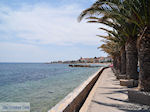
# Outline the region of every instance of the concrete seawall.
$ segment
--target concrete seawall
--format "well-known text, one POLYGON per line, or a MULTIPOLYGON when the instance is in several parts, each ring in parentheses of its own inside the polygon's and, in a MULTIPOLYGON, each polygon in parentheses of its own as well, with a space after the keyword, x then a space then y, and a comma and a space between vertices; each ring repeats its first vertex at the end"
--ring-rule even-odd
POLYGON ((108 68, 106 67, 104 68, 102 68, 99 70, 93 75, 88 78, 88 80, 87 80, 78 87, 75 89, 62 100, 50 110, 47 112, 78 112, 86 99, 88 95, 98 79, 101 74, 105 68, 108 68))

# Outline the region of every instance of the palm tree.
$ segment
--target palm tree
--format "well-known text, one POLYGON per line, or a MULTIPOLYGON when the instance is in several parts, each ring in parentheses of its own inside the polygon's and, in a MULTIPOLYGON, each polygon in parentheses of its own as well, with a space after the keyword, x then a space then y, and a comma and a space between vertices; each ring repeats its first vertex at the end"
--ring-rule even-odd
POLYGON ((139 78, 139 89, 143 91, 150 91, 150 0, 125 0, 123 5, 129 7, 125 9, 131 10, 130 11, 130 16, 127 17, 127 19, 129 22, 138 26, 138 29, 140 33, 138 33, 137 38, 138 55, 139 59, 139 65, 140 69, 139 78))
POLYGON ((106 52, 111 56, 114 61, 113 62, 115 70, 115 73, 119 71, 120 71, 120 63, 121 65, 120 60, 120 54, 119 56, 120 52, 119 49, 119 45, 116 43, 112 41, 105 41, 105 44, 102 44, 99 48, 106 52))
POLYGON ((132 7, 132 13, 135 15, 134 18, 131 19, 133 23, 137 24, 139 28, 140 35, 138 36, 138 40, 137 47, 138 45, 139 62, 140 69, 139 78, 139 89, 145 91, 150 91, 150 0, 135 0, 131 1, 129 0, 126 2, 130 2, 130 6, 132 7))
MULTIPOLYGON (((123 48, 125 48, 126 51, 126 67, 122 66, 122 70, 124 68, 126 68, 126 74, 129 79, 136 79, 137 81, 138 77, 137 66, 138 61, 136 45, 137 30, 137 26, 135 24, 127 22, 126 19, 128 17, 124 17, 129 14, 129 11, 123 10, 126 8, 122 6, 122 2, 119 0, 116 2, 118 0, 99 0, 90 8, 83 11, 79 17, 80 21, 83 17, 88 16, 94 15, 99 16, 101 16, 99 20, 97 21, 99 22, 114 28, 118 32, 122 34, 123 36, 127 38, 125 47, 121 47, 123 52, 124 50, 123 48), (112 21, 110 25, 110 20, 108 24, 108 19, 111 19, 112 21), (112 24, 115 23, 116 23, 116 25, 112 24), (120 7, 121 6, 123 7, 120 7)), ((89 19, 99 19, 96 17, 92 17, 89 19)), ((125 55, 125 52, 122 53, 122 57, 123 56, 125 55)), ((122 58, 122 63, 124 59, 125 61, 125 58, 122 58)), ((125 73, 124 71, 121 73, 125 73)), ((92 22, 94 22, 93 20, 92 22)))
POLYGON ((106 20, 109 19, 105 17, 101 18, 93 17, 94 16, 86 18, 91 20, 87 21, 90 23, 102 23, 109 26, 109 27, 113 27, 115 28, 114 30, 110 30, 103 28, 98 28, 105 31, 108 33, 108 36, 96 35, 107 40, 112 41, 115 43, 117 42, 120 48, 118 49, 120 52, 120 54, 115 56, 113 56, 113 61, 114 65, 113 63, 116 72, 115 72, 118 76, 121 72, 121 74, 125 74, 126 72, 126 66, 125 62, 126 63, 125 47, 126 37, 125 39, 123 35, 121 35, 122 30, 121 32, 120 28, 121 29, 118 25, 117 23, 109 21, 110 20, 106 20))
POLYGON ((107 14, 107 17, 111 15, 110 19, 111 18, 112 20, 112 14, 117 17, 121 17, 120 18, 125 21, 119 25, 123 25, 127 34, 133 34, 131 35, 126 35, 126 37, 128 37, 126 45, 127 57, 127 74, 131 73, 133 73, 127 76, 130 78, 132 78, 132 76, 136 76, 136 67, 137 61, 137 57, 136 59, 137 52, 133 52, 137 50, 134 49, 134 46, 136 49, 136 44, 137 42, 138 50, 138 54, 139 58, 140 68, 139 86, 140 90, 146 91, 150 91, 150 0, 104 0, 98 0, 94 5, 93 3, 92 7, 82 12, 81 16, 80 14, 80 19, 81 19, 87 15, 95 14, 98 15, 103 14, 105 17, 107 14), (137 33, 138 29, 140 33, 137 33), (125 26, 124 27, 124 23, 127 25, 125 26), (131 61, 134 60, 135 58, 135 61, 131 61), (131 26, 133 27, 128 27, 131 26), (135 74, 135 75, 131 75, 134 74, 135 74), (138 38, 138 42, 137 40, 138 38))
MULTIPOLYGON (((120 72, 122 72, 122 61, 121 61, 123 57, 122 58, 122 54, 121 56, 122 52, 121 50, 124 45, 125 44, 120 43, 123 42, 123 39, 118 37, 117 39, 114 35, 118 36, 117 32, 113 31, 111 31, 107 30, 108 34, 108 36, 104 36, 98 35, 100 37, 104 39, 106 39, 102 41, 108 44, 104 44, 98 48, 104 48, 102 49, 106 51, 104 52, 106 52, 113 58, 114 62, 115 72, 117 76, 118 74, 119 76, 120 72)), ((101 29, 105 30, 107 29, 102 28, 101 29)))

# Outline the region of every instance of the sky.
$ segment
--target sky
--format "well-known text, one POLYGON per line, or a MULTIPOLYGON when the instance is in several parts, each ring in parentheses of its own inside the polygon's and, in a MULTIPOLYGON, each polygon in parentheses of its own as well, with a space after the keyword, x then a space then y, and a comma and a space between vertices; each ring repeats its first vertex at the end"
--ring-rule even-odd
POLYGON ((63 61, 68 60, 76 60, 82 57, 93 57, 106 56, 108 55, 99 49, 97 49, 102 43, 100 38, 95 35, 107 35, 104 31, 97 29, 100 27, 104 27, 100 24, 94 24, 88 23, 84 20, 79 23, 77 20, 77 18, 81 12, 85 9, 90 7, 95 0, 0 0, 0 62, 47 62, 61 60, 63 61))

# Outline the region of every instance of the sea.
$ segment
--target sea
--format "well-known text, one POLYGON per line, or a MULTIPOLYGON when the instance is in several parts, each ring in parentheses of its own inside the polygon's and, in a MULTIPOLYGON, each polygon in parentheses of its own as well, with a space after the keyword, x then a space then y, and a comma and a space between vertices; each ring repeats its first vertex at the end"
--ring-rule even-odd
POLYGON ((68 64, 55 64, 35 63, 0 63, 0 102, 29 102, 30 106, 31 112, 46 112, 49 110, 72 91, 82 83, 86 80, 89 79, 87 78, 96 72, 97 72, 99 68, 87 68, 81 67, 83 68, 73 67, 69 67, 68 64))

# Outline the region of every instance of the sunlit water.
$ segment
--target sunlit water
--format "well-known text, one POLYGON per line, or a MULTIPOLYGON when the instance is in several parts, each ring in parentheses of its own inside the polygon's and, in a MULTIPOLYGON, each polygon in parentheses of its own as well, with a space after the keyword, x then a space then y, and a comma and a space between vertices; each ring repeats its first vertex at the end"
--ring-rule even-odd
POLYGON ((0 102, 30 102, 31 108, 31 112, 47 112, 47 109, 48 110, 62 99, 75 88, 78 86, 99 69, 100 68, 72 68, 67 66, 69 65, 65 64, 35 64, 11 63, 1 63, 0 66, 0 102))

